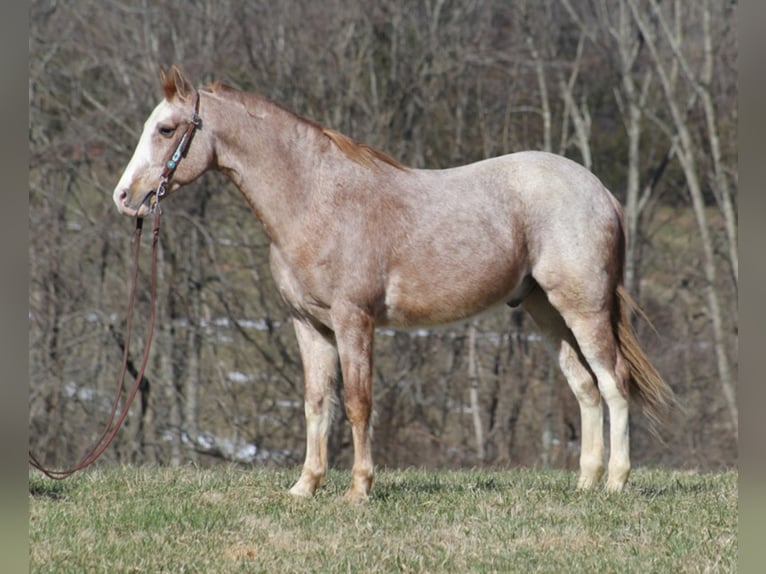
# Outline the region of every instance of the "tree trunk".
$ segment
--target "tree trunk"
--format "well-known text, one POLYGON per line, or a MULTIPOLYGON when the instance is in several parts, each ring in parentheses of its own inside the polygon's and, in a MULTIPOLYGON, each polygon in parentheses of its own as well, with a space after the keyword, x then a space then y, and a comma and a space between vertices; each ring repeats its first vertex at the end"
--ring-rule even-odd
POLYGON ((676 38, 669 28, 656 0, 651 0, 652 11, 659 22, 664 34, 670 45, 681 70, 701 100, 705 116, 708 140, 713 167, 713 179, 716 199, 723 215, 727 237, 727 253, 735 286, 738 281, 737 222, 727 178, 723 164, 716 113, 711 90, 713 78, 713 51, 711 25, 710 0, 705 0, 701 3, 703 30, 703 48, 704 60, 701 74, 699 78, 694 74, 683 53, 676 38))
POLYGON ((167 257, 167 250, 163 247, 161 239, 159 246, 158 276, 157 283, 166 287, 164 295, 157 303, 158 307, 158 325, 159 329, 157 341, 159 372, 158 382, 163 386, 168 412, 164 427, 164 435, 170 443, 170 451, 168 463, 171 467, 177 467, 181 465, 182 459, 182 433, 181 414, 182 410, 180 394, 175 383, 174 363, 175 345, 175 337, 173 323, 174 314, 172 310, 174 294, 173 289, 174 262, 167 257))
POLYGON ((479 397, 479 379, 476 353, 476 324, 472 322, 468 329, 469 342, 468 369, 468 375, 470 387, 470 402, 476 445, 476 456, 477 460, 480 464, 484 462, 485 458, 485 450, 483 425, 481 417, 481 407, 479 397))
MULTIPOLYGON (((193 274, 189 295, 191 307, 189 315, 186 338, 186 374, 183 385, 182 409, 183 413, 183 430, 191 436, 196 437, 198 433, 198 390, 200 378, 200 358, 202 350, 202 328, 200 323, 202 303, 201 280, 202 282, 199 254, 199 232, 192 225, 189 241, 189 268, 193 274)), ((187 456, 193 461, 197 459, 196 450, 188 450, 187 456)))

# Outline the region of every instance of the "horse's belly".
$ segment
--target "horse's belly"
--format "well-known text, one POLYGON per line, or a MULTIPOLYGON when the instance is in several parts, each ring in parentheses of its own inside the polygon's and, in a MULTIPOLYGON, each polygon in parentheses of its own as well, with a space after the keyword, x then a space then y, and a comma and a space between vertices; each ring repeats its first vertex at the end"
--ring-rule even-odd
POLYGON ((422 326, 453 322, 476 314, 502 302, 506 302, 525 274, 524 269, 518 266, 511 267, 498 263, 493 266, 468 265, 461 269, 419 270, 413 273, 392 273, 386 287, 384 315, 379 318, 379 323, 394 326, 422 326))

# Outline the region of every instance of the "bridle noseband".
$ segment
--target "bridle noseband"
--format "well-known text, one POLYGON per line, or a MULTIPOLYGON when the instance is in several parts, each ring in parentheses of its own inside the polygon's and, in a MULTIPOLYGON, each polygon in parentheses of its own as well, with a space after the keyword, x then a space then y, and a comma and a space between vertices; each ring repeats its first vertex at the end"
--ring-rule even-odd
POLYGON ((160 176, 159 184, 156 189, 147 195, 151 212, 158 208, 159 201, 167 194, 167 185, 172 178, 182 158, 186 157, 187 153, 196 130, 201 127, 202 121, 199 112, 200 95, 198 90, 195 90, 194 110, 193 115, 180 139, 172 156, 166 163, 160 176))

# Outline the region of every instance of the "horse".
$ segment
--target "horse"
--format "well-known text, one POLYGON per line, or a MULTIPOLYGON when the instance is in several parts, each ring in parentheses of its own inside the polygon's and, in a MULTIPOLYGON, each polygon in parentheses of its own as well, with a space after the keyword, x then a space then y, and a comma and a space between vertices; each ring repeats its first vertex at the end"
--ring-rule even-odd
POLYGON ((409 168, 378 150, 296 114, 277 103, 218 82, 196 89, 177 67, 159 72, 164 97, 147 119, 133 155, 112 194, 120 213, 140 218, 158 208, 158 203, 208 170, 223 172, 241 192, 270 239, 269 263, 278 291, 289 308, 303 366, 306 437, 305 462, 290 494, 311 498, 328 472, 328 434, 335 406, 335 379, 341 370, 344 407, 352 430, 354 457, 347 499, 363 502, 369 498, 374 476, 371 435, 373 364, 373 341, 376 327, 408 328, 460 321, 501 303, 526 309, 554 350, 561 369, 579 404, 582 438, 577 489, 591 489, 600 483, 604 471, 603 402, 609 408, 610 444, 606 490, 622 491, 630 473, 629 432, 629 399, 638 400, 651 421, 663 420, 674 394, 641 349, 630 324, 629 311, 640 311, 623 287, 625 236, 621 205, 596 176, 575 161, 540 151, 521 151, 454 168, 435 170, 409 168))

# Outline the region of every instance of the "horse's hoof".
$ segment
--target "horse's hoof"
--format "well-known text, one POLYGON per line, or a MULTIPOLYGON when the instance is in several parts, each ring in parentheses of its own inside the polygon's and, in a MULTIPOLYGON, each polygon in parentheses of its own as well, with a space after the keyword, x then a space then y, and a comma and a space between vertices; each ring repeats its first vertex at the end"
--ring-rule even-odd
POLYGON ((313 497, 315 489, 312 489, 308 487, 300 481, 299 481, 288 491, 290 495, 296 498, 301 498, 305 499, 313 497))
POLYGON ((351 489, 345 494, 345 499, 349 502, 355 504, 364 504, 369 502, 369 494, 351 489))

